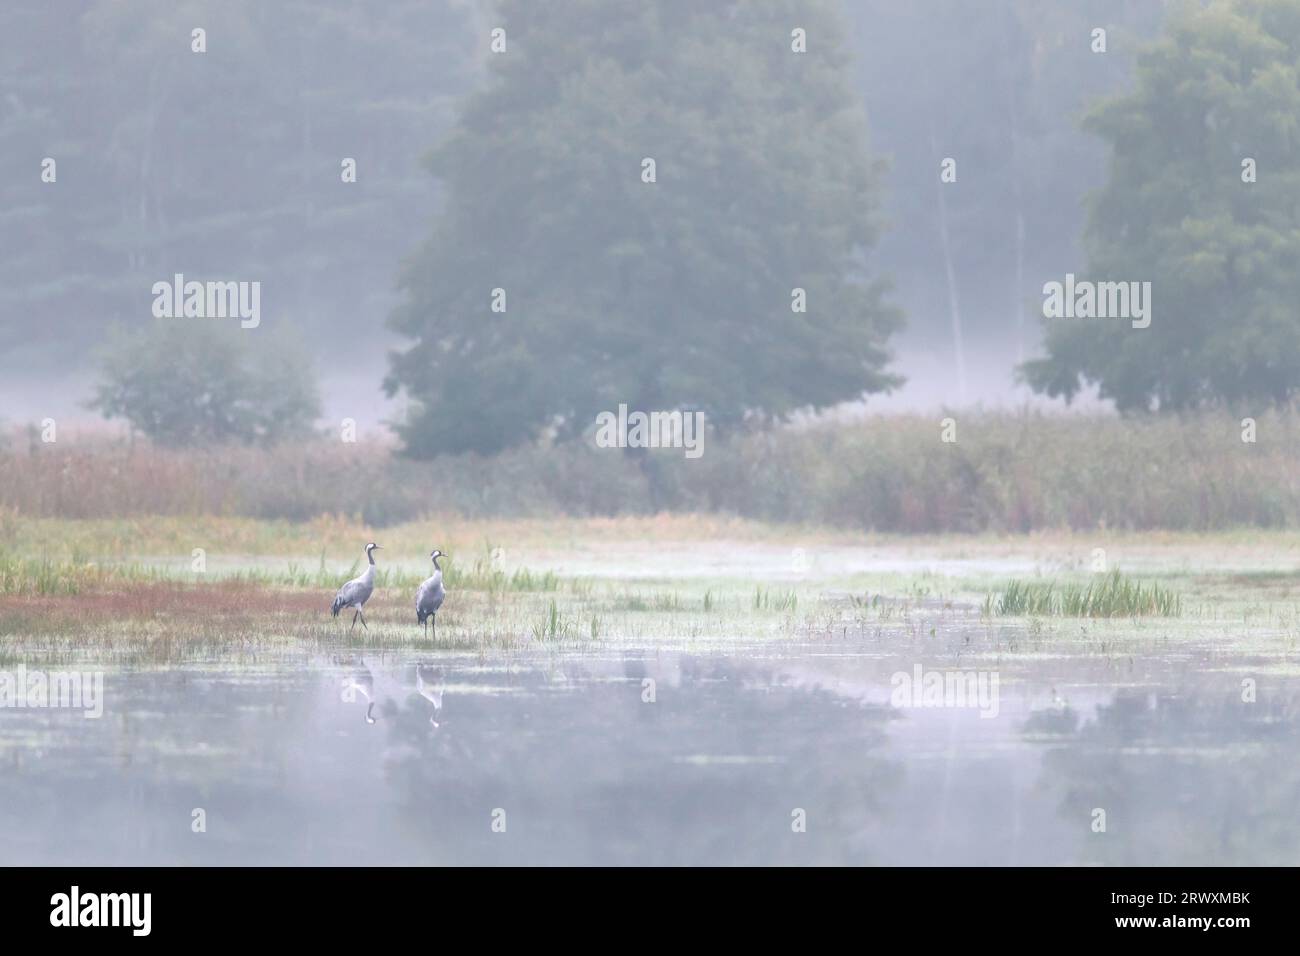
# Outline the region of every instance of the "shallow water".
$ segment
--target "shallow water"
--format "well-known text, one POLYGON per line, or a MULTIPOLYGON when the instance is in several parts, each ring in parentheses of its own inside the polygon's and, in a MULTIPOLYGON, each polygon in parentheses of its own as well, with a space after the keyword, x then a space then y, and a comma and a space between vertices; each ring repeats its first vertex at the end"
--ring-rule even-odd
POLYGON ((508 864, 804 864, 1244 864, 1300 862, 1300 681, 1275 661, 1192 646, 1115 656, 1030 651, 998 657, 958 653, 960 638, 920 652, 870 638, 663 651, 618 647, 574 652, 284 655, 164 669, 107 671, 103 717, 86 720, 78 710, 0 709, 0 850, 5 864, 508 864), (998 676, 996 706, 915 706, 890 695, 918 663, 925 672, 960 669, 998 676), (1241 680, 1256 677, 1256 701, 1243 701, 1241 680), (207 831, 194 833, 192 820, 201 807, 207 831))

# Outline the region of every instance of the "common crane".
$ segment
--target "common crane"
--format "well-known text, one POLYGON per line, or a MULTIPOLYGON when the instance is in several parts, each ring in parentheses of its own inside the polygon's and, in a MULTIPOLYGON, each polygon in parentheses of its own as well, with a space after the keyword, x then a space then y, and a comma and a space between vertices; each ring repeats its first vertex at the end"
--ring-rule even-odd
POLYGON ((433 635, 436 640, 436 614, 444 602, 445 594, 442 571, 439 564, 439 558, 447 556, 436 548, 430 555, 435 569, 434 574, 423 582, 417 591, 415 604, 417 613, 417 621, 424 627, 426 635, 429 629, 427 621, 433 619, 433 635))
POLYGON ((365 551, 368 561, 368 566, 362 575, 347 582, 339 589, 331 608, 332 614, 336 619, 341 611, 350 608, 355 609, 353 620, 349 630, 353 629, 359 617, 364 629, 368 629, 364 618, 363 609, 366 602, 372 595, 374 588, 375 562, 372 551, 383 548, 372 542, 366 545, 365 551))

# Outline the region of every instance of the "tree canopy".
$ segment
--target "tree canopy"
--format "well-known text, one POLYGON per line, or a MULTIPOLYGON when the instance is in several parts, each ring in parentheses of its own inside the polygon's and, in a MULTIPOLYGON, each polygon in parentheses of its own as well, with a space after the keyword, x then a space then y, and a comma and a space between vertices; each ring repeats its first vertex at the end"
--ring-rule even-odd
POLYGON ((208 320, 168 319, 132 333, 118 331, 100 351, 101 377, 89 406, 109 418, 124 418, 136 429, 162 445, 183 446, 213 442, 270 443, 307 434, 321 410, 315 378, 297 350, 264 335, 253 335, 235 326, 219 326, 208 320))
POLYGON ((1047 356, 1024 364, 1024 378, 1038 391, 1071 399, 1089 382, 1122 410, 1179 409, 1218 404, 1285 403, 1300 390, 1300 104, 1300 7, 1290 0, 1216 0, 1207 6, 1187 2, 1172 10, 1163 36, 1139 57, 1134 91, 1102 102, 1087 114, 1084 126, 1107 141, 1111 153, 1109 182, 1092 197, 1085 240, 1089 279, 1152 282, 1152 322, 1145 330, 1110 320, 1050 320, 1046 340, 1047 356))
POLYGON ((489 85, 469 98, 453 131, 429 157, 447 200, 431 236, 404 270, 405 301, 392 317, 392 327, 415 341, 394 357, 387 388, 413 400, 399 429, 410 453, 419 457, 464 450, 491 451, 530 440, 550 428, 570 437, 622 402, 639 409, 695 408, 722 426, 752 415, 780 416, 804 407, 820 408, 892 385, 885 342, 900 320, 866 262, 880 230, 876 214, 880 165, 869 156, 863 107, 855 92, 833 2, 699 4, 688 0, 539 3, 506 0, 496 21, 504 30, 505 51, 489 57, 489 85), (792 50, 794 29, 806 30, 807 53, 792 50), (806 311, 794 311, 794 289, 806 294, 806 311), (654 160, 654 182, 646 182, 645 159, 654 160))

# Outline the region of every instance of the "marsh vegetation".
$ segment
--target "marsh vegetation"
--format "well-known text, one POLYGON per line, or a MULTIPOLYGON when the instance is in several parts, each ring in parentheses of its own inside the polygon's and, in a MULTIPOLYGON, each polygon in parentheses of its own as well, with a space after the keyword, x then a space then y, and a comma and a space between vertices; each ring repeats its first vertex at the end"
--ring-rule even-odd
POLYGON ((50 711, 0 711, 0 832, 14 860, 135 862, 612 863, 952 863, 1295 862, 1298 837, 1286 771, 1269 786, 1228 786, 1229 779, 1266 780, 1300 756, 1299 574, 1295 537, 1287 533, 891 537, 700 516, 486 521, 446 518, 376 529, 337 518, 302 524, 233 518, 71 521, 11 517, 0 605, 0 665, 105 670, 104 719, 50 711), (891 681, 918 667, 999 675, 998 720, 964 708, 894 707, 891 681), (334 587, 355 571, 359 541, 386 545, 367 631, 349 631, 327 613, 334 587), (448 595, 435 641, 423 638, 409 600, 433 540, 447 550, 448 595), (193 805, 220 816, 222 840, 196 839, 187 828, 193 805), (64 810, 60 842, 41 837, 44 792, 64 810), (492 807, 508 809, 511 840, 493 839, 487 824, 492 807), (1090 832, 1094 807, 1107 807, 1118 840, 1090 832), (1090 571, 1096 547, 1125 568, 1121 576, 1090 571), (1150 613, 1155 595, 1178 595, 1177 617, 1150 613), (792 807, 808 813, 807 840, 790 835, 792 807), (206 571, 192 570, 196 541, 205 549, 206 571), (440 693, 436 712, 420 682, 440 693))
POLYGON ((43 444, 37 434, 10 433, 0 444, 0 532, 9 515, 96 519, 159 515, 240 517, 319 523, 321 515, 344 515, 380 527, 420 520, 435 501, 442 512, 477 519, 641 515, 672 511, 892 533, 1023 533, 1058 530, 1145 529, 1224 531, 1246 527, 1283 528, 1300 525, 1300 413, 1259 412, 1253 442, 1244 442, 1240 417, 1221 412, 1148 418, 971 412, 956 418, 956 442, 942 442, 939 416, 904 415, 708 436, 708 453, 696 461, 667 454, 638 459, 581 441, 525 445, 494 456, 444 455, 433 466, 401 457, 396 446, 376 440, 347 444, 330 436, 268 450, 229 446, 177 450, 91 434, 71 443, 43 444))

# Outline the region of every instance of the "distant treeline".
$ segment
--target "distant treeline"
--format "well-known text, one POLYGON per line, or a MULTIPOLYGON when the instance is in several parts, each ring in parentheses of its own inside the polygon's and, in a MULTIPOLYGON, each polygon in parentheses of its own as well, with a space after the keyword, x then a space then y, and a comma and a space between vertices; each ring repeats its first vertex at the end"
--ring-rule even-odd
POLYGON ((11 434, 0 451, 0 509, 32 517, 91 518, 200 514, 303 520, 326 514, 350 515, 381 526, 437 513, 472 517, 635 514, 666 511, 727 513, 767 521, 906 533, 1112 528, 1210 530, 1240 526, 1300 528, 1300 410, 1261 414, 1250 429, 1237 414, 1129 418, 986 413, 955 415, 945 443, 940 416, 897 416, 706 438, 702 457, 688 461, 679 448, 634 453, 579 443, 528 446, 490 457, 468 454, 415 463, 378 444, 319 439, 268 450, 243 446, 173 451, 117 439, 64 437, 43 445, 38 434, 11 434))

